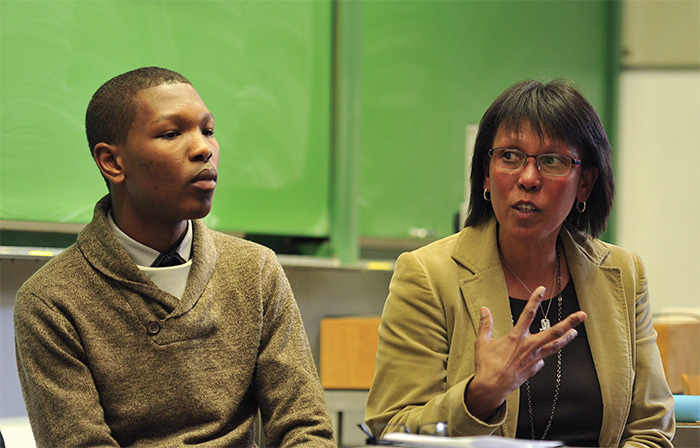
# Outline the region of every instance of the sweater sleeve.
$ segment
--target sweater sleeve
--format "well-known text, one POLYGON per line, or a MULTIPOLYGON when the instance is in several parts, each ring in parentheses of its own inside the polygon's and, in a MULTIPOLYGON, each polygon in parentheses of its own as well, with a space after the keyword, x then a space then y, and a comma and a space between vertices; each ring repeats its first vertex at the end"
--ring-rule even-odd
POLYGON ((469 413, 465 403, 465 389, 473 376, 466 377, 447 388, 447 362, 450 350, 445 310, 439 294, 419 258, 414 253, 404 253, 397 259, 379 329, 379 341, 375 374, 368 399, 365 418, 377 437, 386 425, 402 425, 415 433, 420 425, 442 422, 447 422, 450 435, 491 435, 505 422, 506 406, 502 405, 490 423, 483 422, 469 413))
POLYGON ((256 392, 262 418, 266 441, 269 446, 307 446, 328 447, 335 446, 332 427, 323 392, 299 311, 290 286, 281 266, 273 253, 269 253, 261 273, 260 292, 263 305, 263 328, 255 375, 256 392))
POLYGON ((66 310, 48 302, 34 293, 21 289, 16 299, 14 315, 16 354, 19 377, 37 447, 76 446, 86 447, 101 446, 118 446, 104 420, 104 415, 79 335, 71 323, 71 317, 66 310))
POLYGON ((636 346, 634 389, 627 422, 622 436, 621 445, 628 447, 672 447, 671 440, 675 431, 674 426, 673 398, 666 381, 658 347, 656 343, 657 335, 653 327, 649 298, 648 281, 642 261, 634 255, 634 263, 636 283, 635 300, 635 314, 636 340, 633 341, 636 346))

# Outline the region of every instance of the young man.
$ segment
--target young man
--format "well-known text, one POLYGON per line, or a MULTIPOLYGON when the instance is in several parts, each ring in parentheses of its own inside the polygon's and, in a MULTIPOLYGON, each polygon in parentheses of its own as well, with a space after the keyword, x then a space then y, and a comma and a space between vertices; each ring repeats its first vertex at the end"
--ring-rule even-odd
POLYGON ((38 271, 19 291, 14 312, 18 369, 29 417, 38 446, 250 446, 254 444, 254 418, 260 409, 266 441, 270 446, 334 446, 332 428, 301 318, 287 280, 272 250, 210 230, 199 220, 210 211, 218 173, 219 147, 214 135, 214 118, 190 82, 176 72, 152 67, 132 71, 111 79, 96 91, 86 111, 86 130, 92 155, 108 185, 109 194, 97 203, 92 221, 79 233, 77 242, 38 271))

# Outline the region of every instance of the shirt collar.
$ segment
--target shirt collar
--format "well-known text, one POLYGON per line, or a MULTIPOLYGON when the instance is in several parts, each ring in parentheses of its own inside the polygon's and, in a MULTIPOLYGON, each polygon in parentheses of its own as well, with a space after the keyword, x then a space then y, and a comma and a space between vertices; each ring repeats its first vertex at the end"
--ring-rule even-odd
MULTIPOLYGON (((138 266, 150 266, 160 254, 160 252, 141 243, 130 237, 119 228, 114 221, 111 215, 111 208, 107 213, 108 222, 117 239, 138 266)), ((185 260, 189 260, 191 255, 192 241, 193 232, 191 220, 188 220, 187 230, 184 237, 177 249, 180 256, 185 260)))

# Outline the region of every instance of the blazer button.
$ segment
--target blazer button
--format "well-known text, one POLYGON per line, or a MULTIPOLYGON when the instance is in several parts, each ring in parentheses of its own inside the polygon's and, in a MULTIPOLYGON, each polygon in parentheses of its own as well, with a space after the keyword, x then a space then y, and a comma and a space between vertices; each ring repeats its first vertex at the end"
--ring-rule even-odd
POLYGON ((148 334, 152 336, 156 335, 160 332, 161 328, 161 324, 157 321, 150 321, 147 325, 147 330, 148 334))

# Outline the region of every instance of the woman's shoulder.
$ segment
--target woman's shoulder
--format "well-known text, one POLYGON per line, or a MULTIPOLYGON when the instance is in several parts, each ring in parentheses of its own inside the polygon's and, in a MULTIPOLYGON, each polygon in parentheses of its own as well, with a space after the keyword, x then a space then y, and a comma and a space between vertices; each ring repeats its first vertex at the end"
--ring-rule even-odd
POLYGON ((439 264, 443 262, 449 262, 451 259, 451 254, 456 246, 459 238, 459 233, 456 233, 429 243, 412 251, 401 254, 399 258, 415 257, 425 264, 439 264))
POLYGON ((495 225, 487 225, 482 227, 467 227, 456 233, 435 241, 411 252, 408 254, 418 259, 425 265, 434 266, 439 269, 460 265, 475 271, 482 270, 495 263, 499 256, 496 247, 495 225))
POLYGON ((442 253, 447 250, 454 248, 460 234, 456 233, 431 242, 412 251, 414 254, 418 254, 422 255, 434 253, 442 253))
POLYGON ((566 229, 573 245, 594 263, 602 265, 618 265, 637 264, 641 263, 640 257, 634 252, 612 243, 594 237, 587 233, 569 226, 566 229))

